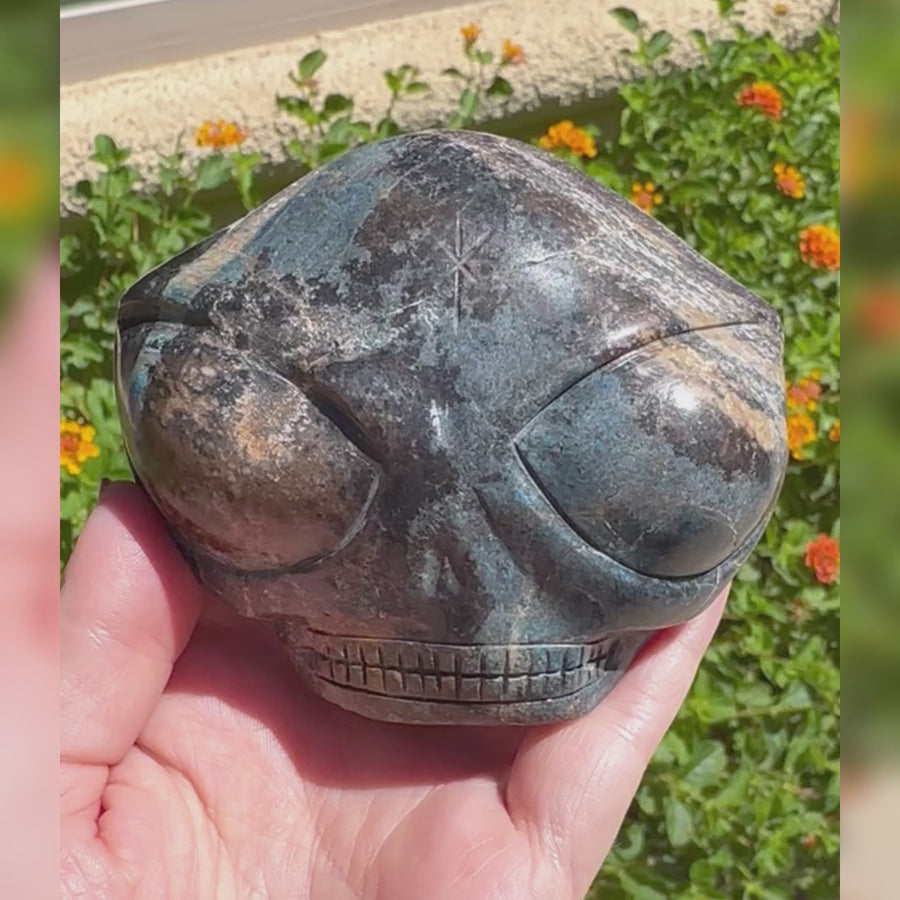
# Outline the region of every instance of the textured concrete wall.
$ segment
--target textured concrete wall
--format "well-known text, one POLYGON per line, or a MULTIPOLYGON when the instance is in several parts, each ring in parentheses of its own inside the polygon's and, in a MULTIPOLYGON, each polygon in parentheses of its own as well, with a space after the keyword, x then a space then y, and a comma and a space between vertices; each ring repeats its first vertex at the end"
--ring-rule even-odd
MULTIPOLYGON (((528 62, 509 74, 516 91, 508 111, 521 112, 552 101, 565 105, 606 94, 627 74, 619 51, 634 44, 608 13, 624 0, 494 0, 307 37, 65 86, 61 90, 61 181, 64 189, 85 174, 93 136, 103 131, 134 150, 133 162, 152 178, 157 151, 170 152, 179 133, 190 146, 194 127, 206 118, 233 118, 251 128, 253 144, 280 161, 283 136, 294 122, 274 108, 274 94, 293 92, 286 76, 303 54, 319 46, 330 56, 319 77, 324 91, 337 90, 355 98, 359 117, 378 118, 388 97, 380 72, 406 62, 419 66, 435 90, 400 106, 397 117, 410 127, 424 127, 442 118, 455 103, 457 88, 439 71, 461 61, 459 27, 472 20, 483 26, 485 45, 497 48, 507 35, 524 46, 528 62)), ((629 3, 653 29, 665 28, 675 35, 671 59, 678 65, 690 65, 697 55, 688 32, 697 27, 711 32, 720 28, 714 0, 633 0, 629 3)), ((771 0, 747 0, 742 17, 746 27, 755 32, 771 29, 794 44, 809 36, 835 12, 836 0, 788 0, 786 14, 776 15, 771 0)))

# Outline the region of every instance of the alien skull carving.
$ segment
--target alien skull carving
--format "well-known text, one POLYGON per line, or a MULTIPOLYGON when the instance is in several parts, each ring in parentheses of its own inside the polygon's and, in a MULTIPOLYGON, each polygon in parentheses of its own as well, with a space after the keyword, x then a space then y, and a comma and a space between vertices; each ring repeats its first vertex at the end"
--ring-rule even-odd
POLYGON ((311 689, 339 705, 374 718, 423 723, 539 723, 582 715, 613 686, 649 634, 702 612, 747 556, 768 521, 786 467, 780 331, 774 310, 716 269, 648 215, 560 162, 517 142, 471 132, 423 132, 356 149, 297 182, 249 215, 147 275, 125 294, 119 312, 117 380, 126 445, 135 470, 202 580, 241 613, 273 620, 311 689))

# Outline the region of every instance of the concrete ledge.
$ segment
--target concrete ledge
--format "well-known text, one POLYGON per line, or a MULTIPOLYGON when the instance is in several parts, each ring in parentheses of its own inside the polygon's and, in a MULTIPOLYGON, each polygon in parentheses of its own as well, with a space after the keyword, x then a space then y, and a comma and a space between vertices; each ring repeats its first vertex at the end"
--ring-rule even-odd
MULTIPOLYGON (((678 66, 689 66, 699 58, 688 32, 697 27, 711 33, 722 31, 713 0, 494 0, 265 45, 61 87, 60 110, 60 166, 63 191, 91 170, 87 160, 95 133, 106 133, 133 150, 132 162, 152 181, 158 151, 169 152, 180 133, 185 147, 192 146, 193 129, 205 118, 235 119, 251 129, 250 146, 258 147, 277 163, 284 160, 281 143, 294 121, 274 108, 274 94, 294 92, 286 76, 305 52, 320 46, 329 57, 319 77, 324 91, 338 91, 354 98, 358 118, 375 119, 383 113, 388 95, 380 73, 406 62, 420 67, 434 91, 401 104, 395 115, 406 127, 421 128, 443 119, 455 105, 457 92, 451 79, 440 75, 442 68, 461 63, 459 27, 472 20, 483 26, 483 44, 497 50, 505 36, 523 45, 528 64, 513 68, 508 76, 516 91, 507 111, 512 115, 553 102, 564 106, 608 94, 628 75, 619 51, 634 44, 608 13, 619 4, 633 7, 652 29, 665 28, 675 36, 670 59, 678 66)), ((769 29, 793 46, 809 37, 836 13, 836 0, 788 0, 786 15, 776 15, 771 0, 747 0, 740 20, 754 34, 769 29)))

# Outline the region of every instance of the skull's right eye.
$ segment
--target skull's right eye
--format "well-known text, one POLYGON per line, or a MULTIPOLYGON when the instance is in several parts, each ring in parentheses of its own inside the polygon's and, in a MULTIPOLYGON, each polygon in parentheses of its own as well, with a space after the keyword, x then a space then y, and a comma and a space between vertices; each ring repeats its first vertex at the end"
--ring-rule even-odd
POLYGON ((378 483, 379 467, 354 441, 346 416, 336 424, 322 410, 323 400, 312 401, 296 385, 228 346, 211 330, 147 322, 121 331, 118 365, 118 387, 126 444, 134 467, 148 491, 191 549, 229 566, 249 571, 310 566, 341 549, 361 529, 378 483))
POLYGON ((651 576, 684 577, 707 572, 733 554, 768 513, 777 494, 786 460, 781 373, 772 334, 759 325, 703 330, 659 341, 626 355, 579 381, 536 416, 516 439, 516 449, 524 466, 558 512, 585 541, 635 570, 651 576))

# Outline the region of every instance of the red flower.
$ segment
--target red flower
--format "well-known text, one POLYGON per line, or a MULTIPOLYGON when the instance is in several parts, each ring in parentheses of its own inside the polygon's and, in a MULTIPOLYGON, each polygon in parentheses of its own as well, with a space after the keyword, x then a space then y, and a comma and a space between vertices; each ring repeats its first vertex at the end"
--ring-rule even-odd
POLYGON ((831 584, 836 580, 840 561, 840 549, 838 541, 825 534, 819 534, 815 539, 806 545, 805 565, 813 570, 816 578, 821 584, 831 584))
POLYGON ((766 83, 755 83, 741 90, 736 100, 740 106, 756 108, 765 115, 776 120, 781 119, 782 109, 782 98, 780 93, 773 85, 766 83))

